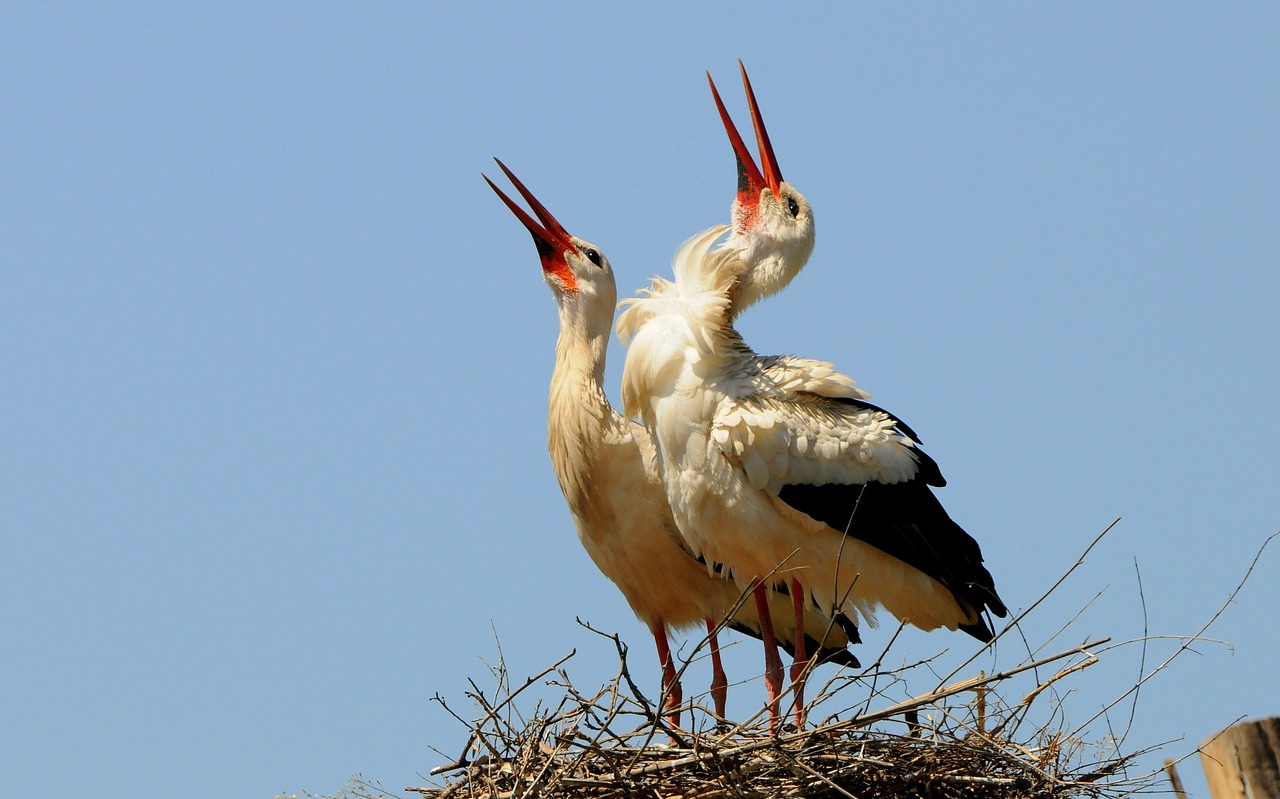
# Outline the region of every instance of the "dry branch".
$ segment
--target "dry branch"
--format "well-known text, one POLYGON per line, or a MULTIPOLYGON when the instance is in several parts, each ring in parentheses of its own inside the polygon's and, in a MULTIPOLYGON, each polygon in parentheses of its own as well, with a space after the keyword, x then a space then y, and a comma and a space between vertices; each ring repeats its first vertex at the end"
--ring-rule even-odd
MULTIPOLYGON (((464 770, 445 786, 408 788, 433 799, 516 799, 520 797, 622 799, 633 797, 919 797, 1110 797, 1128 794, 1140 786, 1122 779, 1103 784, 1102 777, 1122 773, 1128 759, 1117 754, 1079 767, 1071 759, 1087 748, 1058 730, 1037 730, 1028 741, 1017 741, 1000 733, 1008 717, 1039 697, 1044 685, 1010 708, 998 700, 995 684, 1057 661, 1067 661, 1049 680, 1058 681, 1097 661, 1091 650, 1105 643, 1103 638, 988 675, 966 679, 913 698, 805 730, 772 736, 764 723, 728 733, 684 731, 676 735, 661 727, 662 715, 629 681, 625 647, 615 640, 621 668, 613 681, 588 699, 560 672, 566 700, 519 731, 496 720, 495 706, 486 702, 469 742, 483 741, 489 752, 468 763, 463 759, 448 768, 464 770), (875 725, 907 714, 932 716, 932 725, 916 724, 899 736, 875 725), (982 697, 961 705, 950 704, 963 693, 982 697), (655 734, 670 746, 652 745, 655 734)), ((828 697, 856 683, 848 681, 828 697)))

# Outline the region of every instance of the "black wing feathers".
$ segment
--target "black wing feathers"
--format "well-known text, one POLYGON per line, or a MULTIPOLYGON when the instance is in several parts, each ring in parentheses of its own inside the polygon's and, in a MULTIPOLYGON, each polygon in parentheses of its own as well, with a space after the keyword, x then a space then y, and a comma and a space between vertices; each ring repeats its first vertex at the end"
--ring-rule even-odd
MULTIPOLYGON (((996 593, 992 576, 984 566, 980 548, 976 541, 951 519, 923 479, 889 485, 874 482, 863 485, 816 485, 796 484, 784 486, 778 496, 786 504, 835 529, 867 543, 908 564, 935 579, 962 601, 981 613, 985 608, 1000 618, 1008 614, 1005 606, 996 593)), ((983 624, 962 626, 966 632, 983 641, 991 639, 991 631, 983 624)))

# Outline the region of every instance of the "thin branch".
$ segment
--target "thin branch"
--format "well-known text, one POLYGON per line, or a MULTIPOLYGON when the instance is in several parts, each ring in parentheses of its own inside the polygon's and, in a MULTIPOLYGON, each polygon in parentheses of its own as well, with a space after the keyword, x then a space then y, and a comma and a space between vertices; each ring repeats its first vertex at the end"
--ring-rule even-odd
MULTIPOLYGON (((1138 686, 1142 683, 1145 670, 1149 639, 1149 620, 1141 574, 1136 556, 1134 562, 1134 567, 1139 600, 1142 614, 1143 628, 1138 675, 1139 675, 1138 686)), ((1135 722, 1140 691, 1135 688, 1125 729, 1117 740, 1116 746, 1120 748, 1127 739, 1135 722)))
MULTIPOLYGON (((547 674, 557 669, 576 654, 576 648, 559 660, 536 675, 526 679, 525 683, 511 693, 501 702, 490 711, 486 713, 486 720, 491 719, 497 720, 494 714, 510 703, 527 688, 540 680, 547 674)), ((476 730, 481 728, 483 720, 474 726, 463 747, 462 753, 455 763, 437 767, 430 771, 429 775, 433 776, 464 767, 468 764, 467 754, 473 741, 478 737, 476 730)), ((440 705, 444 705, 443 700, 439 700, 440 705)))
POLYGON ((988 650, 1011 628, 1016 626, 1053 593, 1077 569, 1082 565, 1091 551, 1122 519, 1117 518, 1095 537, 1074 562, 1046 591, 1027 608, 1015 616, 1001 631, 997 632, 991 641, 987 643, 957 667, 939 682, 939 687, 951 680, 959 673, 973 663, 980 655, 988 650))
POLYGON ((1133 686, 1072 731, 1072 735, 1076 735, 1094 721, 1122 701, 1130 694, 1135 692, 1147 681, 1165 669, 1178 657, 1190 648, 1191 642, 1196 640, 1209 629, 1234 601, 1247 582, 1266 548, 1280 534, 1277 530, 1267 537, 1256 552, 1242 578, 1215 613, 1208 619, 1196 633, 1189 637, 1167 658, 1154 670, 1140 680, 1133 686))
POLYGON ((577 622, 586 629, 613 642, 619 658, 621 675, 635 698, 638 700, 640 708, 652 726, 655 731, 659 729, 666 734, 681 747, 688 747, 683 738, 678 734, 672 726, 667 723, 662 712, 655 712, 647 699, 632 679, 626 659, 628 648, 621 640, 617 634, 609 634, 595 628, 579 618, 577 622))

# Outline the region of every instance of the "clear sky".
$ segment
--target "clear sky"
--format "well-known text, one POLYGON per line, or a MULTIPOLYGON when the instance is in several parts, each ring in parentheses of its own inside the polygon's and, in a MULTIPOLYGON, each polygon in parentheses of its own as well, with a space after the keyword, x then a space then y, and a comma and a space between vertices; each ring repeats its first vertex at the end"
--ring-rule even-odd
MULTIPOLYGON (((588 685, 613 675, 611 648, 573 623, 577 614, 632 641, 647 686, 658 681, 648 635, 581 550, 546 457, 544 413, 557 316, 528 235, 479 178, 501 156, 569 228, 609 254, 625 296, 660 272, 684 237, 727 218, 734 165, 702 75, 711 68, 740 123, 746 123, 735 61, 747 61, 785 175, 813 203, 819 235, 813 260, 791 289, 746 315, 741 329, 757 351, 830 358, 918 431, 951 482, 941 499, 981 544, 1007 603, 1026 608, 1113 518, 1124 520, 1026 627, 1029 641, 1041 642, 1100 591, 1104 594, 1057 643, 1142 634, 1137 564, 1151 633, 1192 633, 1222 602, 1265 537, 1280 526, 1280 358, 1280 6, 1269 4, 1112 3, 943 5, 626 4, 13 3, 0 7, 0 785, 8 796, 269 797, 280 791, 335 792, 357 771, 399 790, 462 746, 463 731, 427 699, 438 691, 464 711, 468 676, 485 685, 496 633, 516 677, 536 672, 574 647, 574 680, 588 685)), ((1211 635, 1233 645, 1201 644, 1144 688, 1129 749, 1178 738, 1162 754, 1181 755, 1240 715, 1275 715, 1280 553, 1272 550, 1211 635)), ((1118 650, 1077 680, 1068 715, 1083 720, 1137 679, 1137 648, 1118 650)), ((963 635, 906 636, 895 656, 973 652, 963 635)), ((735 677, 760 669, 756 645, 730 652, 735 677)), ((759 680, 733 690, 734 706, 747 709, 763 690, 759 680)), ((623 350, 614 346, 607 380, 615 397, 623 350)), ((1019 660, 1013 642, 983 668, 1019 660)), ((885 643, 886 628, 866 631, 867 651, 885 643)), ((1197 762, 1183 776, 1204 796, 1197 762)), ((1149 664, 1174 648, 1155 641, 1149 664)))

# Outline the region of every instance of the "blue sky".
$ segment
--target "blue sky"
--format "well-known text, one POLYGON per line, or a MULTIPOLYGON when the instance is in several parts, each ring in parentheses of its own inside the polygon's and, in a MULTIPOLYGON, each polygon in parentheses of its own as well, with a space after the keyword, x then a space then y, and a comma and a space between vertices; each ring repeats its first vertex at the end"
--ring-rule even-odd
MULTIPOLYGON (((660 272, 684 237, 726 218, 734 166, 702 75, 710 68, 741 124, 747 122, 734 70, 746 60, 785 175, 813 203, 819 238, 812 262, 788 291, 747 313, 741 329, 758 351, 830 358, 919 432, 951 482, 941 499, 981 544, 1007 603, 1026 608, 1113 518, 1124 520, 1025 627, 1036 643, 1103 591, 1061 641, 1142 634, 1136 562, 1151 633, 1190 634, 1220 605, 1265 537, 1280 527, 1277 343, 1280 339, 1280 9, 1269 4, 1106 3, 780 7, 379 4, 11 4, 0 12, 0 502, 0 775, 12 796, 50 796, 92 785, 97 796, 271 796, 280 791, 335 792, 357 771, 398 790, 462 745, 463 732, 427 699, 437 691, 463 709, 467 677, 482 681, 498 635, 512 672, 531 675, 576 647, 570 670, 585 685, 613 676, 612 650, 573 623, 577 614, 632 641, 640 665, 652 666, 649 637, 580 549, 545 455, 545 412, 556 316, 527 234, 479 178, 499 155, 570 229, 610 255, 623 297, 660 272)), ((1272 551, 1211 634, 1233 646, 1204 643, 1144 687, 1129 748, 1176 739, 1162 754, 1177 756, 1240 716, 1275 715, 1277 552, 1272 551)), ((1067 710, 1081 721, 1137 679, 1137 647, 1128 647, 1080 677, 1067 710)), ((897 656, 969 655, 969 641, 940 634, 904 637, 897 656)), ((737 677, 760 667, 754 644, 729 652, 737 677)), ((736 708, 756 702, 759 681, 733 690, 736 708)), ((608 378, 614 396, 623 350, 613 347, 608 378)), ((1015 645, 982 666, 1017 662, 1015 645)), ((1197 763, 1183 777, 1204 796, 1197 763)), ((1149 662, 1173 649, 1154 641, 1149 662)))

